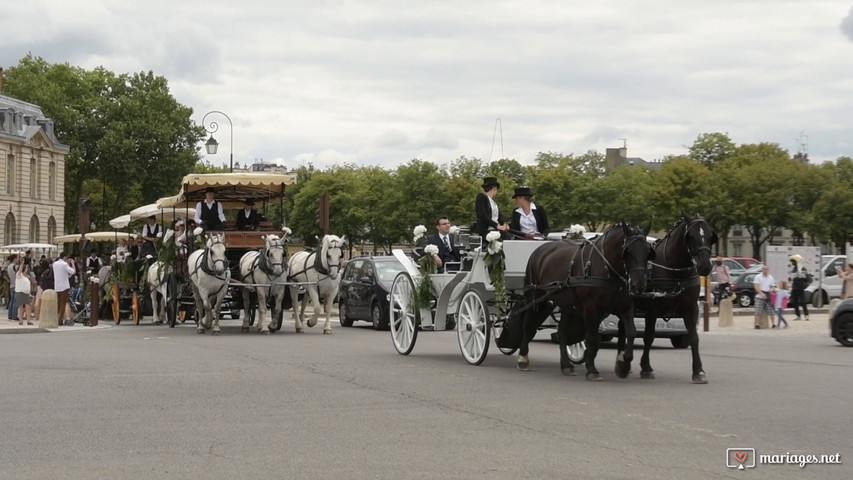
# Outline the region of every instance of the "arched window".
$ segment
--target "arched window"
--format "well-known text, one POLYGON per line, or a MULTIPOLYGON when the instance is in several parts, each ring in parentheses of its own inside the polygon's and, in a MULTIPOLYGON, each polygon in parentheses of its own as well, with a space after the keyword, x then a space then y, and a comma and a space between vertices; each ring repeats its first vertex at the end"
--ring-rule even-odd
POLYGON ((4 245, 8 245, 16 243, 15 238, 16 223, 14 215, 10 211, 6 216, 4 226, 4 245))
POLYGON ((56 188, 57 182, 56 175, 57 177, 56 166, 56 161, 51 161, 49 165, 49 174, 48 197, 51 201, 56 199, 56 188))
POLYGON ((53 216, 50 216, 47 223, 47 243, 53 243, 53 240, 56 235, 56 222, 53 216))
POLYGON ((29 242, 34 243, 40 243, 40 225, 38 217, 35 215, 33 215, 30 220, 29 237, 29 242))

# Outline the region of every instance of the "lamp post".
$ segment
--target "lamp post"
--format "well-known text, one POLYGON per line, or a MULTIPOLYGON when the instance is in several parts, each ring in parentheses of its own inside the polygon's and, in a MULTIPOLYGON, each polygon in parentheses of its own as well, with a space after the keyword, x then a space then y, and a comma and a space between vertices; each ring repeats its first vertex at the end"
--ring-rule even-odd
POLYGON ((219 114, 225 117, 228 121, 230 128, 230 156, 229 171, 233 173, 233 124, 229 116, 220 111, 209 111, 203 118, 202 123, 206 131, 211 134, 208 140, 206 141, 205 146, 207 153, 211 155, 216 155, 218 148, 218 143, 213 136, 213 133, 217 132, 219 127, 218 123, 216 121, 212 121, 208 124, 205 123, 208 116, 212 114, 219 114))

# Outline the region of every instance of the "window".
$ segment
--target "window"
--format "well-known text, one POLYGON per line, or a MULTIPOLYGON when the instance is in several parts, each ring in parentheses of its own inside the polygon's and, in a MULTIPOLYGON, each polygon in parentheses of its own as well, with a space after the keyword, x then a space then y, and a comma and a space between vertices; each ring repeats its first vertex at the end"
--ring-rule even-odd
POLYGON ((734 255, 732 256, 740 257, 738 256, 743 256, 742 253, 742 244, 738 243, 734 243, 736 244, 733 244, 734 255))
POLYGON ((53 240, 56 235, 56 222, 53 216, 48 218, 47 227, 47 243, 53 243, 53 240))
POLYGON ((38 217, 35 215, 33 215, 30 220, 29 237, 29 242, 36 243, 40 243, 40 225, 38 217))
POLYGON ((14 195, 15 193, 16 174, 15 161, 15 156, 11 153, 7 155, 6 164, 7 179, 6 182, 6 193, 9 195, 14 195))
POLYGON ((10 211, 6 216, 4 226, 4 245, 15 244, 15 234, 16 224, 14 215, 10 211))
POLYGON ((56 187, 57 183, 56 178, 56 162, 51 161, 49 165, 49 173, 48 196, 49 200, 56 200, 56 187))
POLYGON ((30 164, 30 196, 33 198, 38 198, 38 162, 36 158, 32 158, 30 164))

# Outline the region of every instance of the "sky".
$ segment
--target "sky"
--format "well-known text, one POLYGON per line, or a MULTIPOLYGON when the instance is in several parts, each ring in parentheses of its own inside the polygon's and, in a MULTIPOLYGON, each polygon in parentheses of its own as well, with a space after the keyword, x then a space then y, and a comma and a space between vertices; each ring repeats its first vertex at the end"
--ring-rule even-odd
POLYGON ((479 0, 322 0, 162 1, 30 0, 0 3, 0 66, 12 67, 29 52, 52 63, 65 63, 89 69, 101 66, 118 73, 150 71, 167 78, 175 99, 193 109, 198 124, 209 110, 225 112, 232 122, 214 113, 206 118, 219 122, 219 154, 205 158, 215 165, 227 164, 232 149, 235 162, 271 161, 291 168, 310 163, 320 168, 342 163, 392 168, 415 158, 444 165, 462 156, 490 161, 508 157, 530 165, 538 152, 577 153, 627 145, 629 156, 653 160, 684 153, 702 132, 724 132, 737 144, 773 142, 793 153, 805 150, 814 163, 853 155, 853 0, 681 0, 677 1, 479 0))

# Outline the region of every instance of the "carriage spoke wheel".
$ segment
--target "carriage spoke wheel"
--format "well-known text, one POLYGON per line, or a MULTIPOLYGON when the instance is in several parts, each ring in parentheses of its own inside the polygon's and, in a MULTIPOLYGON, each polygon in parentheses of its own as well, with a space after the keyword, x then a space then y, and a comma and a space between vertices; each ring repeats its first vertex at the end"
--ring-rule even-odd
POLYGON ((566 346, 569 359, 572 363, 577 364, 581 364, 585 363, 586 355, 586 350, 585 343, 586 342, 582 341, 574 344, 568 345, 566 346))
POLYGON ((414 284, 410 275, 406 272, 401 272, 396 277, 392 285, 390 303, 390 329, 393 343, 396 350, 403 355, 408 355, 412 350, 415 344, 418 332, 417 325, 417 312, 414 306, 414 284))
POLYGON ((168 325, 170 328, 174 328, 177 322, 178 312, 178 296, 177 281, 174 275, 170 275, 167 281, 167 298, 162 301, 166 301, 166 312, 168 325))
POLYGON ((138 293, 135 291, 132 292, 131 307, 132 319, 135 325, 138 325, 140 320, 139 301, 138 293))
POLYGON ((457 332, 460 349, 463 356, 467 362, 473 365, 480 365, 484 360, 488 352, 490 335, 489 312, 479 293, 473 289, 464 294, 460 303, 457 318, 457 332))
POLYGON ((113 317, 115 324, 120 324, 121 319, 120 316, 120 306, 119 289, 117 284, 114 284, 111 289, 111 305, 112 309, 113 317))

